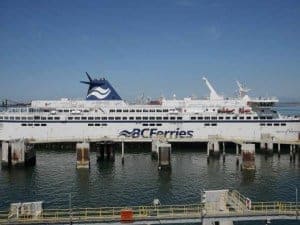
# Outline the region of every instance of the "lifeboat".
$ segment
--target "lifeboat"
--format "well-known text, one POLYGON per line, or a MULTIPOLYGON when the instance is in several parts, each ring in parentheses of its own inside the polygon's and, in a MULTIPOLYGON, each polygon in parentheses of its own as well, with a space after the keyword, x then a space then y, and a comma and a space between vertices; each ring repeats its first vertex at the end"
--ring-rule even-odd
POLYGON ((239 111, 239 113, 249 113, 252 111, 248 108, 244 109, 246 108, 240 108, 239 111))
POLYGON ((218 109, 218 113, 233 113, 234 111, 234 109, 222 108, 223 109, 218 109))

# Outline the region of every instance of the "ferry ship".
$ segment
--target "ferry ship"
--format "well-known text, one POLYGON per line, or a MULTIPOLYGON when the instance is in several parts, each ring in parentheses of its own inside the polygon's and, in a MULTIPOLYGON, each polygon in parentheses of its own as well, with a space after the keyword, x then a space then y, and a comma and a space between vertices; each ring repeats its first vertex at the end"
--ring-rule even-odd
POLYGON ((275 111, 274 106, 279 100, 275 98, 252 98, 248 96, 249 89, 237 82, 239 93, 236 98, 226 98, 218 94, 209 81, 203 78, 210 92, 208 98, 202 99, 197 99, 189 97, 180 100, 160 98, 160 100, 137 104, 131 104, 123 100, 107 79, 92 79, 87 72, 88 81, 80 81, 89 86, 85 100, 74 100, 66 99, 46 101, 32 101, 28 107, 8 107, 0 112, 0 141, 6 141, 20 139, 38 140, 48 142, 62 140, 100 140, 104 138, 109 139, 144 139, 164 138, 170 140, 182 140, 187 141, 206 140, 213 136, 226 139, 241 139, 245 141, 258 142, 266 137, 276 141, 300 141, 300 118, 293 116, 284 116, 275 111))

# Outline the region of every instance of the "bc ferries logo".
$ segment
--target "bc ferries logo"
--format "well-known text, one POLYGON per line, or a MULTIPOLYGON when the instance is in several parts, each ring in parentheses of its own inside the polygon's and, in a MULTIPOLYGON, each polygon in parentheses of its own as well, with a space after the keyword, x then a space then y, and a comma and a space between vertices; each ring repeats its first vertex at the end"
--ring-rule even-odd
POLYGON ((126 130, 122 130, 119 134, 119 136, 131 137, 132 138, 137 138, 141 137, 146 138, 150 138, 154 136, 160 136, 172 138, 186 138, 193 137, 193 132, 195 131, 189 130, 181 130, 178 128, 175 130, 170 131, 170 130, 165 131, 159 130, 156 128, 151 128, 140 129, 136 128, 131 131, 126 130))
POLYGON ((99 87, 95 87, 90 90, 88 96, 87 94, 87 98, 90 98, 92 96, 96 97, 98 99, 105 99, 111 92, 111 90, 109 88, 105 89, 102 88, 98 86, 99 87))

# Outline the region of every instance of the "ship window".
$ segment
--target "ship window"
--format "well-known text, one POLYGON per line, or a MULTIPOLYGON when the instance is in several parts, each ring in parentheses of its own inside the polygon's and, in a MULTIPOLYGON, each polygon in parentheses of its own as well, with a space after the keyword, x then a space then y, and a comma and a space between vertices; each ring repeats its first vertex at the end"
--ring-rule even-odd
POLYGON ((127 117, 123 117, 122 120, 127 120, 127 117))
POLYGON ((182 117, 177 117, 177 120, 182 120, 182 117))
POLYGON ((216 120, 218 118, 216 117, 212 117, 212 120, 216 120))
POLYGON ((41 117, 41 120, 46 120, 46 117, 41 117))
POLYGON ((207 120, 210 120, 210 117, 206 117, 203 119, 207 120))
POLYGON ((163 120, 168 120, 170 118, 166 117, 163 117, 163 120))
POLYGON ((16 120, 20 120, 20 117, 15 117, 16 120))
POLYGON ((161 109, 157 109, 156 112, 162 112, 162 110, 161 109))
POLYGON ((14 120, 14 117, 10 117, 10 120, 14 120))
POLYGON ((279 126, 279 123, 274 123, 274 126, 279 126))
POLYGON ((136 120, 141 120, 141 117, 136 117, 136 120))
POLYGON ((268 123, 267 126, 272 126, 272 123, 268 123))
POLYGON ((123 111, 121 109, 117 109, 117 110, 115 111, 119 113, 123 111))
POLYGON ((68 120, 73 120, 73 117, 68 117, 68 120))
POLYGON ((233 120, 237 120, 237 117, 232 117, 233 120))
POLYGON ((159 123, 155 125, 159 126, 163 126, 162 125, 161 123, 159 123))
POLYGON ((219 117, 219 120, 223 120, 223 117, 219 117))
POLYGON ((94 117, 88 117, 88 120, 94 120, 94 117))
POLYGON ((170 120, 175 120, 175 117, 170 117, 170 120))
POLYGON ((162 117, 158 117, 155 119, 159 120, 162 120, 162 117))
POLYGON ((127 113, 128 111, 128 109, 125 109, 122 111, 127 113))
POLYGON ((211 126, 217 126, 217 124, 216 123, 212 123, 211 126))
POLYGON ((205 123, 204 126, 209 126, 210 124, 209 123, 205 123))
POLYGON ((198 120, 203 120, 203 117, 198 117, 198 120))
POLYGON ((131 109, 130 112, 135 112, 135 110, 133 109, 131 109))
POLYGON ((81 117, 81 120, 86 120, 88 118, 86 117, 81 117))
POLYGON ((264 120, 266 118, 264 117, 260 117, 261 120, 264 120))
POLYGON ((98 123, 96 123, 95 126, 100 126, 100 124, 98 123))
POLYGON ((33 120, 33 117, 28 117, 28 120, 33 120))
POLYGON ((142 112, 142 110, 141 109, 137 109, 136 112, 142 112))
POLYGON ((109 112, 112 113, 116 111, 114 109, 110 109, 109 112))
POLYGON ((148 111, 152 112, 155 112, 155 109, 151 109, 148 111))
POLYGON ((28 126, 33 126, 33 124, 29 123, 28 126))
POLYGON ((155 126, 155 124, 154 123, 150 123, 150 126, 155 126))
POLYGON ((239 117, 240 120, 244 120, 244 117, 239 117))
POLYGON ((129 117, 129 120, 134 120, 134 117, 129 117))
POLYGON ((108 117, 108 120, 114 120, 114 117, 108 117))
MULTIPOLYGON (((53 120, 53 117, 48 117, 48 120, 53 120)), ((30 120, 30 118, 27 119, 30 120)))
POLYGON ((63 112, 63 110, 58 110, 58 112, 63 112))
POLYGON ((168 109, 163 109, 163 112, 168 112, 168 109))
POLYGON ((49 112, 49 110, 48 109, 44 109, 44 112, 49 112))
POLYGON ((102 126, 107 126, 107 124, 105 123, 103 123, 102 126))
POLYGON ((89 123, 88 126, 93 126, 93 124, 91 123, 89 123))
POLYGON ((80 120, 80 117, 75 117, 75 120, 80 120))
POLYGON ((24 123, 20 124, 23 126, 27 126, 28 125, 24 123))
POLYGON ((142 126, 148 126, 148 124, 147 123, 143 123, 142 126))
POLYGON ((102 117, 102 120, 107 120, 107 117, 102 117))
POLYGON ((59 120, 61 118, 57 117, 54 117, 54 120, 59 120))
POLYGON ((69 112, 69 110, 67 109, 65 109, 64 112, 69 112))
POLYGON ((259 118, 257 117, 253 117, 254 120, 257 120, 259 118))
POLYGON ((281 123, 281 126, 286 126, 286 123, 281 123))
POLYGON ((0 120, 3 120, 3 117, 0 117, 0 120))
POLYGON ((267 119, 272 119, 272 117, 267 117, 267 119))
POLYGON ((40 124, 34 124, 34 126, 40 126, 40 124))
POLYGON ((265 123, 260 123, 260 126, 265 126, 265 123))
POLYGON ((22 117, 22 120, 26 120, 27 118, 26 117, 22 117))
POLYGON ((34 116, 34 120, 40 120, 40 116, 34 116))
POLYGON ((5 120, 8 120, 8 117, 4 117, 5 120))
POLYGON ((195 120, 197 118, 195 117, 191 117, 191 120, 195 120))
POLYGON ((226 117, 226 120, 230 120, 230 117, 226 117))
POLYGON ((151 117, 148 119, 152 120, 155 120, 155 117, 151 117))
POLYGON ((143 120, 148 120, 148 117, 143 117, 143 120))
POLYGON ((246 117, 247 120, 251 120, 251 117, 246 117))
POLYGON ((84 109, 86 110, 84 110, 82 111, 86 113, 90 111, 88 109, 84 109))
POLYGON ((95 120, 100 120, 100 117, 95 117, 95 120))
POLYGON ((47 126, 47 124, 43 124, 45 123, 41 124, 41 126, 47 126))

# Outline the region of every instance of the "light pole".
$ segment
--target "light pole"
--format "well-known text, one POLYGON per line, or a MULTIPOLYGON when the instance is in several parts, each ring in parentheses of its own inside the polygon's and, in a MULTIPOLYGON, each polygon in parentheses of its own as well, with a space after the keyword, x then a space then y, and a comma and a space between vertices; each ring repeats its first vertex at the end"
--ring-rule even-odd
POLYGON ((298 221, 298 189, 296 186, 296 218, 298 221))
POLYGON ((71 196, 72 198, 71 193, 69 193, 69 213, 70 221, 70 225, 72 225, 72 203, 71 200, 72 202, 71 198, 71 196))

